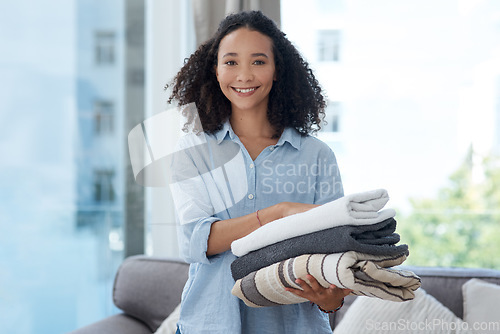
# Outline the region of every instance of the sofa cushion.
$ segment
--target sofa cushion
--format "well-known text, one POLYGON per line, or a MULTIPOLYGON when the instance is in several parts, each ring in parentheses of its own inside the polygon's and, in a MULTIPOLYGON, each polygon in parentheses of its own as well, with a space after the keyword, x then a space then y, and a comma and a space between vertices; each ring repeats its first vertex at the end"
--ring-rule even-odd
POLYGON ((161 325, 156 331, 154 334, 175 334, 177 329, 177 324, 179 320, 180 316, 180 305, 181 307, 180 303, 173 312, 165 319, 161 325))
POLYGON ((483 333, 500 333, 500 313, 499 309, 500 303, 500 285, 493 284, 479 279, 471 279, 462 286, 464 302, 464 320, 469 323, 472 327, 476 326, 483 333))
POLYGON ((461 329, 467 329, 467 325, 439 302, 432 296, 426 293, 424 289, 420 289, 415 292, 415 299, 407 302, 399 303, 374 298, 358 297, 352 304, 342 320, 335 329, 335 334, 368 333, 388 333, 392 332, 397 333, 468 333, 461 329))
POLYGON ((118 270, 115 279, 113 294, 113 299, 116 306, 126 313, 138 319, 146 324, 152 333, 156 330, 167 316, 171 313, 180 302, 181 294, 188 275, 188 270, 189 266, 185 263, 175 259, 170 259, 141 256, 128 257, 122 264, 118 270))

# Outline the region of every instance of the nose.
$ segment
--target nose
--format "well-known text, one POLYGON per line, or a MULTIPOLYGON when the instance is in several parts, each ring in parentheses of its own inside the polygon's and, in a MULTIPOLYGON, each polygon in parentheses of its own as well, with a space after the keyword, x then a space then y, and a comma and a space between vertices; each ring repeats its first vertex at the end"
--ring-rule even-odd
POLYGON ((253 72, 250 66, 241 66, 239 71, 238 73, 237 80, 241 82, 245 82, 252 81, 254 78, 253 72))

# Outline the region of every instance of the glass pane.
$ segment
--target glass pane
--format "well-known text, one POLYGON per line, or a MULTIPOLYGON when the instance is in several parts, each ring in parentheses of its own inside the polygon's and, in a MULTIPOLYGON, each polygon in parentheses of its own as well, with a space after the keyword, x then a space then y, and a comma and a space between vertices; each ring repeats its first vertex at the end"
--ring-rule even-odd
POLYGON ((443 1, 425 0, 414 2, 391 0, 378 1, 316 0, 306 6, 299 0, 282 1, 282 28, 309 62, 332 104, 342 108, 328 108, 326 120, 336 119, 337 129, 326 128, 317 135, 329 144, 336 153, 343 177, 346 194, 377 188, 386 188, 391 196, 390 206, 398 210, 398 230, 402 238, 410 247, 409 264, 500 268, 500 186, 500 3, 494 0, 476 1, 443 1))
POLYGON ((0 333, 65 333, 118 312, 112 302, 112 286, 117 267, 123 259, 123 243, 124 162, 127 152, 125 147, 123 74, 124 70, 124 1, 68 1, 64 0, 38 1, 21 0, 0 2, 0 33, 3 50, 0 54, 1 83, 0 96, 0 265, 0 333))

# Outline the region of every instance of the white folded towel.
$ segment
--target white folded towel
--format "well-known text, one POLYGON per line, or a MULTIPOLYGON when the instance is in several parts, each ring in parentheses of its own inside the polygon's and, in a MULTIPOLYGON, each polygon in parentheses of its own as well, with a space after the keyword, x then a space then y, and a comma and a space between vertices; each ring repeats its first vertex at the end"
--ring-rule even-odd
POLYGON ((385 205, 389 199, 387 191, 383 189, 377 189, 375 190, 348 195, 305 212, 285 217, 271 222, 265 225, 246 236, 232 242, 231 247, 233 253, 237 256, 242 256, 250 252, 286 239, 342 225, 365 225, 377 223, 393 217, 397 214, 394 209, 387 209, 380 211, 385 205))

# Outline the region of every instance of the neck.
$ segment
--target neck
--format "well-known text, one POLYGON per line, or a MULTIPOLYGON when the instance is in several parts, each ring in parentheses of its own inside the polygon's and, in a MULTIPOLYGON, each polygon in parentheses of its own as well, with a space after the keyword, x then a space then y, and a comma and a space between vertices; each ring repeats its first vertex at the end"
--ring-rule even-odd
POLYGON ((260 112, 258 113, 249 111, 241 112, 235 112, 233 111, 230 118, 230 122, 234 132, 238 137, 251 138, 272 138, 275 134, 275 130, 270 123, 267 118, 266 112, 260 112))

